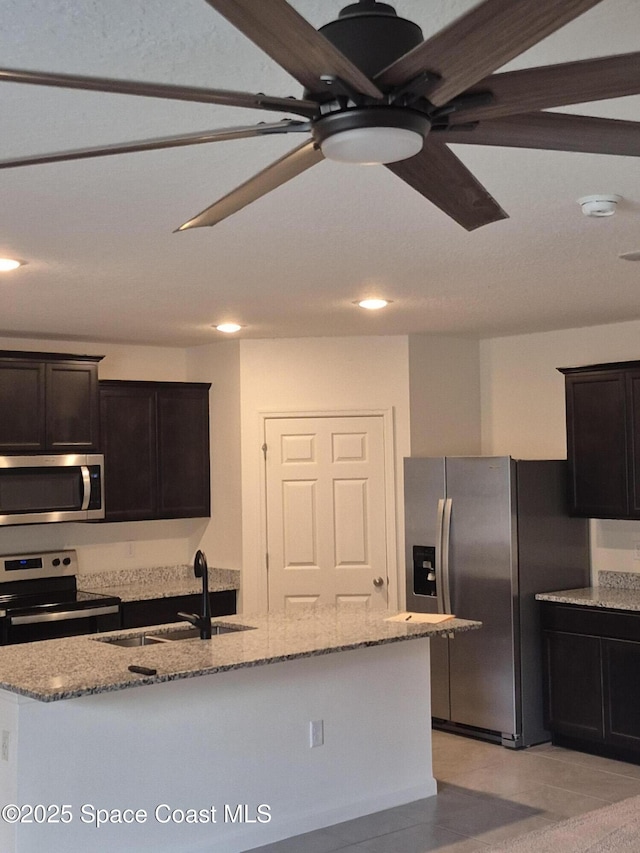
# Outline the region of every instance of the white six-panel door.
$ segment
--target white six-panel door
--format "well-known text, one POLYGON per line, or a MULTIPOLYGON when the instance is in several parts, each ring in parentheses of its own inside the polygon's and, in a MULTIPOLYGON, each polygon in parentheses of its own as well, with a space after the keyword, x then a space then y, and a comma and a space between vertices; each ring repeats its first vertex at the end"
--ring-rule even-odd
POLYGON ((376 416, 316 417, 269 418, 265 419, 267 535, 270 610, 290 609, 300 605, 355 602, 377 609, 386 608, 388 591, 384 433, 384 418, 376 416))

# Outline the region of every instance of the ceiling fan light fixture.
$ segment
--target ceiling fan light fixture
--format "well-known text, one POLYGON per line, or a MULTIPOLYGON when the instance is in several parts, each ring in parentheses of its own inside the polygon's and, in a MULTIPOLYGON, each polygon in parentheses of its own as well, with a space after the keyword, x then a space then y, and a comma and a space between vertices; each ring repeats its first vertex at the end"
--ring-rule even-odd
POLYGON ((396 162, 415 156, 422 150, 424 139, 432 126, 426 114, 414 110, 396 107, 363 107, 326 114, 314 123, 312 133, 324 156, 335 161, 356 164, 380 164, 396 162))
POLYGON ((365 127, 347 130, 329 137, 321 145, 322 153, 326 158, 339 162, 366 165, 377 165, 405 160, 418 154, 423 148, 423 138, 421 134, 402 128, 376 127, 365 127))

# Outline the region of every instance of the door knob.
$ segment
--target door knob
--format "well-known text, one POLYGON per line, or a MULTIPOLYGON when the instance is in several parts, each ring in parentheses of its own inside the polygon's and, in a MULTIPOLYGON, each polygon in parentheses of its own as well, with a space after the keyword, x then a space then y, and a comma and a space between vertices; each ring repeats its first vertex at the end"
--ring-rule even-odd
POLYGON ((382 577, 378 577, 374 579, 373 580, 373 585, 376 587, 380 587, 384 585, 384 580, 382 577))

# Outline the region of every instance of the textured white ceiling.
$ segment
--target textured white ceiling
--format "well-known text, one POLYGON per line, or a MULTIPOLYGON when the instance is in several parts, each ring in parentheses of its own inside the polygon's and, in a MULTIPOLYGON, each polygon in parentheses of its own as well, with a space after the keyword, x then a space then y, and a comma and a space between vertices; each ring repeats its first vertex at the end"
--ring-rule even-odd
MULTIPOLYGON (((174 234, 173 229, 301 141, 296 134, 0 171, 0 254, 26 259, 29 265, 0 280, 0 334, 120 341, 187 346, 220 339, 210 324, 233 319, 245 325, 245 337, 427 333, 491 336, 640 319, 640 265, 618 260, 618 253, 640 249, 640 162, 635 158, 463 146, 453 148, 512 217, 469 234, 382 167, 350 167, 325 161, 217 226, 174 234), (600 220, 582 217, 575 199, 596 192, 616 192, 624 197, 616 217, 600 220), (367 295, 384 295, 394 303, 382 313, 361 312, 352 302, 367 295)), ((0 0, 2 66, 300 96, 302 87, 201 0, 0 0)), ((274 113, 1 83, 0 158, 275 120, 274 113)), ((525 67, 639 50, 638 0, 604 0, 599 5, 507 66, 525 67)), ((474 0, 396 0, 397 12, 420 23, 426 37, 474 5, 474 0)), ((640 121, 640 96, 571 107, 568 111, 640 121)), ((291 0, 296 9, 317 27, 336 17, 344 0, 291 0)))

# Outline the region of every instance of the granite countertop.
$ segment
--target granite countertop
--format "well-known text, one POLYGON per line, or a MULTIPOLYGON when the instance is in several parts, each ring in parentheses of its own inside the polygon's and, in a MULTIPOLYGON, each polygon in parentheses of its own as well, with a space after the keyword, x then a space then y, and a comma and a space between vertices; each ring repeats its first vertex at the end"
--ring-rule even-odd
MULTIPOLYGON (((123 602, 149 600, 200 593, 202 588, 200 579, 196 578, 191 565, 180 565, 148 568, 116 570, 90 574, 78 574, 77 579, 78 589, 87 592, 92 592, 119 597, 123 602)), ((238 570, 210 568, 208 576, 210 592, 218 592, 228 590, 238 590, 240 586, 240 574, 238 570)))
POLYGON ((598 575, 598 585, 591 587, 542 593, 536 595, 537 600, 592 607, 633 611, 640 611, 640 575, 628 572, 600 571, 598 575))
POLYGON ((185 623, 51 640, 0 647, 0 688, 38 700, 48 702, 216 673, 241 668, 395 642, 473 630, 481 627, 482 623, 454 618, 439 624, 386 621, 387 611, 370 611, 356 604, 337 607, 323 606, 289 615, 283 613, 251 616, 241 615, 216 618, 214 624, 236 624, 256 629, 218 635, 207 641, 196 639, 133 647, 120 647, 103 641, 108 636, 133 636, 144 633, 159 633, 176 627, 185 628, 185 623), (127 669, 131 664, 158 670, 155 675, 134 674, 127 669))

